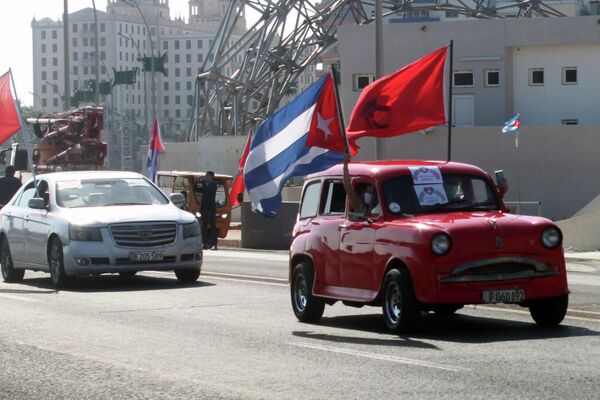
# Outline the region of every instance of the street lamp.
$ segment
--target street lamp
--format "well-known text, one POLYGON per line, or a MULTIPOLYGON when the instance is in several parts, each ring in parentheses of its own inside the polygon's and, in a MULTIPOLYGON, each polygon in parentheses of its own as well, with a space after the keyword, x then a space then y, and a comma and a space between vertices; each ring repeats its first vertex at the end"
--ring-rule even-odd
MULTIPOLYGON (((144 124, 144 128, 145 130, 149 127, 148 114, 147 91, 146 75, 146 71, 144 69, 144 80, 143 84, 144 96, 144 113, 145 117, 144 124)), ((144 61, 138 45, 131 35, 125 35, 118 31, 118 35, 122 37, 126 40, 132 40, 133 44, 137 51, 139 60, 144 61)))
POLYGON ((147 34, 150 42, 151 58, 151 76, 152 84, 151 82, 152 100, 152 115, 153 119, 156 118, 156 92, 155 69, 155 63, 154 46, 151 33, 146 18, 138 4, 136 0, 120 0, 128 5, 137 9, 141 16, 146 27, 147 34))

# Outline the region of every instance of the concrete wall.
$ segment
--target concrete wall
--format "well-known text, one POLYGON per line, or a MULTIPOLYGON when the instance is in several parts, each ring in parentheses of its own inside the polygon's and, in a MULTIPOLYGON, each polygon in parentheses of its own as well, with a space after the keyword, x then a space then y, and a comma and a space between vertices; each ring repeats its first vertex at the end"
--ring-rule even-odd
POLYGON ((250 203, 244 202, 242 206, 242 247, 247 248, 277 250, 288 250, 292 240, 292 230, 295 223, 298 210, 298 203, 294 202, 283 202, 281 207, 278 211, 277 216, 273 218, 269 218, 258 215, 251 211, 250 203))
POLYGON ((563 247, 566 249, 591 251, 600 250, 600 213, 595 213, 582 216, 578 216, 567 220, 557 222, 563 233, 563 247))

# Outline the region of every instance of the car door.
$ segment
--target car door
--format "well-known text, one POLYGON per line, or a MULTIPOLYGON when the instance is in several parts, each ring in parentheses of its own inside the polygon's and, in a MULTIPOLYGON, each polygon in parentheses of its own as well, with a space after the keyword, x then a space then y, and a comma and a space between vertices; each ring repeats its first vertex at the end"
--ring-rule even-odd
MULTIPOLYGON (((342 286, 347 288, 372 290, 375 286, 374 244, 375 232, 382 224, 382 217, 379 197, 376 190, 372 197, 372 205, 366 215, 359 215, 349 212, 340 228, 340 274, 342 286)), ((354 181, 353 185, 360 196, 367 185, 376 185, 373 181, 363 178, 354 181)), ((361 298, 368 298, 372 294, 365 292, 357 292, 352 295, 361 298)), ((350 206, 348 211, 353 211, 350 206)))
MULTIPOLYGON (((47 256, 47 239, 49 235, 49 230, 50 226, 48 209, 32 209, 27 206, 24 221, 24 227, 23 231, 25 236, 25 255, 24 259, 26 263, 39 266, 46 268, 48 267, 47 256)), ((46 180, 38 180, 38 196, 45 199, 48 208, 50 208, 50 188, 46 180)))
POLYGON ((26 248, 24 226, 25 218, 28 212, 28 201, 35 196, 35 187, 32 181, 24 189, 13 205, 9 207, 4 211, 4 215, 8 218, 8 222, 7 235, 13 261, 16 266, 20 266, 26 263, 26 248))

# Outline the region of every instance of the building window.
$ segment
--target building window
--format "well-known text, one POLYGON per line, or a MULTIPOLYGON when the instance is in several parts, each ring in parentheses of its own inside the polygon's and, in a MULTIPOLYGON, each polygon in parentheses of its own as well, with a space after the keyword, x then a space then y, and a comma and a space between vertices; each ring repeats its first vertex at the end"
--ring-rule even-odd
POLYGON ((101 37, 100 40, 100 44, 101 46, 105 46, 106 44, 106 39, 105 37, 101 37))
POLYGON ((78 25, 76 24, 72 24, 72 31, 73 33, 77 33, 78 31, 78 25))
POLYGON ((485 86, 490 87, 495 87, 499 86, 499 71, 495 69, 490 69, 485 71, 485 86))
POLYGON ((177 81, 175 83, 175 91, 179 91, 180 89, 180 83, 181 82, 177 81))
POLYGON ((53 71, 52 74, 52 78, 53 80, 57 80, 58 78, 58 73, 57 71, 53 71))
POLYGON ((164 118, 168 118, 169 116, 169 111, 170 110, 166 109, 164 111, 164 118))
POLYGON ((163 49, 166 50, 168 49, 168 43, 167 41, 163 41, 163 49))
POLYGON ((192 70, 189 66, 187 69, 186 67, 186 75, 187 77, 191 77, 192 73, 192 70))
POLYGON ((101 60, 105 60, 106 58, 106 53, 105 51, 101 51, 100 54, 100 58, 101 60))
POLYGON ((88 66, 83 66, 83 74, 86 75, 88 74, 89 70, 88 66))
POLYGON ((565 85, 574 85, 578 83, 577 71, 577 67, 563 67, 562 70, 562 84, 565 85))
POLYGON ((189 81, 187 81, 186 84, 186 88, 188 91, 192 90, 192 83, 189 81))
POLYGON ((52 39, 57 39, 57 30, 52 30, 52 39))
POLYGON ((454 71, 453 76, 453 86, 456 87, 472 87, 473 85, 473 72, 471 71, 454 71))
POLYGON ((363 89, 375 80, 375 76, 372 74, 354 74, 353 77, 353 90, 356 91, 360 91, 363 89))
POLYGON ((180 61, 180 56, 179 54, 175 54, 174 61, 175 63, 179 63, 180 61))
POLYGON ((458 12, 454 11, 446 11, 445 13, 445 17, 448 18, 458 18, 458 12))
POLYGON ((179 68, 175 68, 175 77, 180 77, 180 70, 179 68))
POLYGON ((530 68, 529 71, 529 85, 532 86, 543 86, 544 84, 544 69, 542 68, 530 68))
POLYGON ((203 60, 203 55, 202 53, 198 53, 197 55, 197 59, 198 63, 201 63, 203 60))
POLYGON ((74 79, 73 81, 73 85, 72 83, 74 89, 78 89, 79 88, 78 85, 78 80, 74 79))
POLYGON ((42 71, 41 76, 42 80, 46 80, 47 79, 47 75, 46 71, 42 71))
POLYGON ((197 48, 199 49, 203 48, 203 41, 201 40, 197 40, 197 48))
POLYGON ((105 32, 106 26, 105 28, 105 23, 101 22, 100 25, 100 32, 105 32))
POLYGON ((46 59, 47 58, 43 57, 41 59, 41 66, 44 67, 46 66, 46 59))
POLYGON ((52 61, 52 65, 54 66, 58 66, 58 59, 55 57, 53 57, 52 61))
POLYGON ((78 54, 77 52, 73 52, 73 61, 78 61, 78 54))
POLYGON ((191 49, 191 40, 186 40, 186 49, 191 49))
POLYGON ((179 40, 175 40, 174 42, 174 46, 176 50, 179 49, 179 40))
POLYGON ((41 39, 46 39, 46 31, 43 31, 42 29, 41 34, 41 39))
POLYGON ((163 104, 168 105, 169 103, 169 96, 164 96, 164 99, 163 104))
POLYGON ((83 38, 83 44, 84 48, 86 46, 88 46, 88 38, 83 38))
POLYGON ((73 47, 77 47, 78 45, 78 40, 75 36, 73 39, 72 37, 72 45, 73 47))
POLYGON ((41 46, 41 51, 42 53, 46 53, 46 46, 47 45, 43 44, 41 46))
POLYGON ((42 105, 43 107, 47 107, 47 100, 48 99, 44 98, 42 100, 42 105))
POLYGON ((175 97, 175 104, 178 105, 180 104, 180 97, 181 96, 177 95, 175 97))
POLYGON ((578 119, 562 119, 561 122, 562 125, 578 125, 578 119))
POLYGON ((164 82, 163 85, 165 91, 168 91, 169 89, 169 82, 164 82))
POLYGON ((83 23, 82 26, 82 30, 85 32, 89 31, 88 30, 88 25, 87 23, 83 23))
POLYGON ((181 113, 179 108, 178 107, 175 111, 175 116, 176 118, 180 118, 181 117, 181 113))
POLYGON ((46 84, 43 84, 42 87, 42 94, 46 94, 47 92, 47 88, 46 84))
POLYGON ((78 75, 78 66, 73 66, 73 73, 76 75, 78 75))
POLYGON ((58 44, 52 44, 52 49, 53 53, 57 53, 58 52, 57 45, 58 44))
POLYGON ((58 107, 58 100, 59 99, 55 98, 53 100, 53 107, 58 107))
POLYGON ((191 54, 186 54, 186 61, 187 63, 191 63, 191 54))

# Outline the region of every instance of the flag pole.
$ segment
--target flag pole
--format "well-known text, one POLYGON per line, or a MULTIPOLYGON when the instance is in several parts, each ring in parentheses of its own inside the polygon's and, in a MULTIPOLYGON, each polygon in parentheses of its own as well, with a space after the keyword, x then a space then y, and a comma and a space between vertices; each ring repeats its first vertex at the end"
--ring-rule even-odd
POLYGON ((330 66, 333 83, 334 96, 336 101, 337 114, 340 125, 341 132, 343 136, 344 140, 345 153, 348 154, 350 153, 349 146, 343 114, 337 83, 337 71, 335 65, 331 64, 330 66))
POLYGON ((453 116, 452 103, 453 71, 453 40, 450 40, 449 49, 449 64, 448 87, 448 133, 447 156, 447 162, 451 161, 451 154, 452 132, 453 116))

